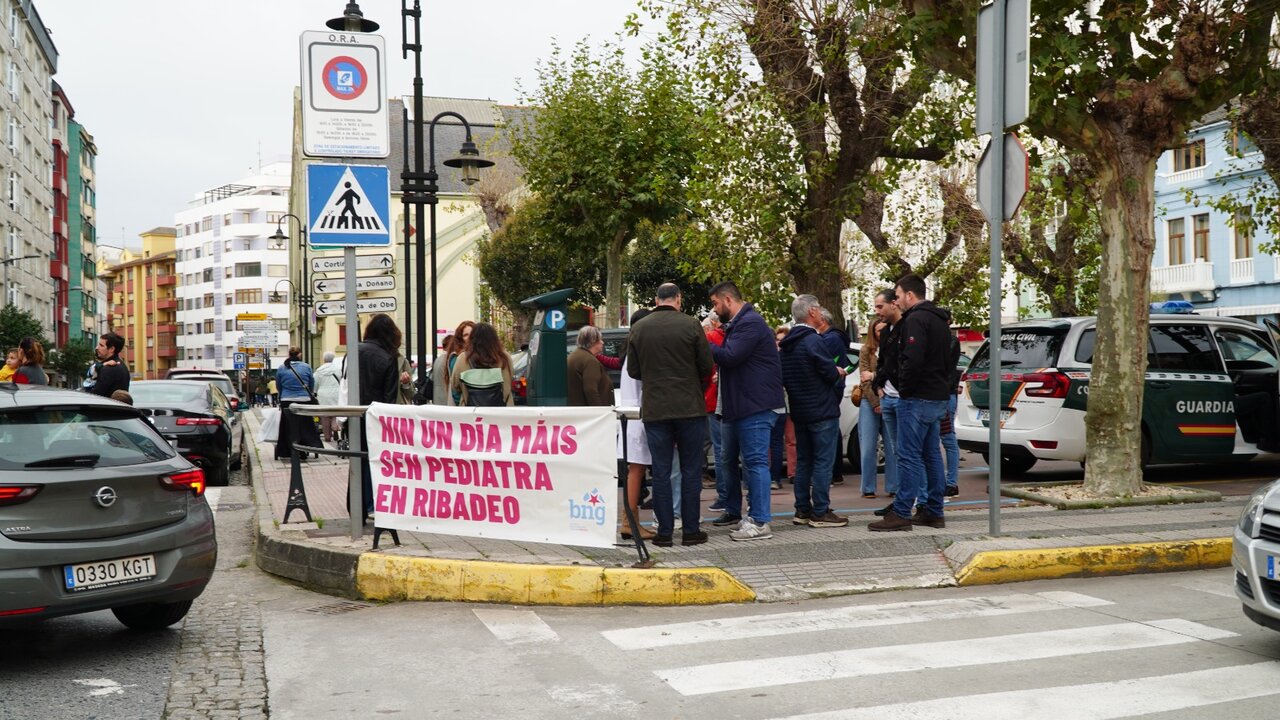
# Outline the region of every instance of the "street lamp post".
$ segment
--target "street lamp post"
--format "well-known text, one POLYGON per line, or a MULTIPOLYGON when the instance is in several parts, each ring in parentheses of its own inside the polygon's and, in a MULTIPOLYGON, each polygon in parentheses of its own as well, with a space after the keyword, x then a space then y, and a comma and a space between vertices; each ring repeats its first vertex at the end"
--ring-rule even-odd
MULTIPOLYGON (((313 302, 308 275, 309 268, 307 227, 301 219, 292 213, 287 213, 277 223, 276 231, 269 239, 282 245, 288 240, 282 229, 282 223, 290 218, 297 221, 301 238, 302 263, 299 269, 297 284, 290 282, 299 308, 302 346, 304 350, 304 359, 310 361, 312 357, 311 337, 309 328, 310 322, 310 312, 313 302)), ((273 297, 278 298, 278 292, 273 291, 273 297)), ((272 302, 280 302, 273 298, 272 302)), ((277 289, 280 283, 276 283, 277 289)))
MULTIPOLYGON (((437 335, 438 317, 436 211, 438 187, 435 160, 434 134, 437 123, 447 117, 454 117, 463 124, 466 134, 459 155, 444 162, 446 166, 462 169, 462 182, 469 186, 478 181, 478 170, 494 165, 492 161, 481 158, 472 138, 470 124, 461 114, 451 111, 441 112, 430 121, 429 144, 430 165, 424 173, 423 137, 424 133, 423 106, 423 82, 421 68, 422 47, 420 30, 421 14, 420 0, 403 0, 402 13, 403 57, 412 51, 415 56, 413 131, 414 135, 414 163, 412 171, 402 171, 402 196, 406 217, 410 205, 414 205, 417 234, 416 274, 417 278, 417 328, 418 386, 420 394, 425 389, 427 352, 434 353, 434 340, 437 335), (425 288, 422 279, 426 275, 424 239, 422 232, 424 221, 424 206, 430 206, 430 273, 431 333, 427 336, 423 307, 426 303, 425 288), (408 21, 413 20, 414 42, 408 42, 408 21)), ((419 402, 425 402, 427 398, 419 396, 419 402)))
POLYGON ((23 256, 0 259, 0 266, 3 266, 3 282, 2 295, 0 295, 0 308, 4 307, 8 302, 9 280, 9 267, 14 263, 22 260, 35 259, 42 257, 41 255, 33 254, 23 256))

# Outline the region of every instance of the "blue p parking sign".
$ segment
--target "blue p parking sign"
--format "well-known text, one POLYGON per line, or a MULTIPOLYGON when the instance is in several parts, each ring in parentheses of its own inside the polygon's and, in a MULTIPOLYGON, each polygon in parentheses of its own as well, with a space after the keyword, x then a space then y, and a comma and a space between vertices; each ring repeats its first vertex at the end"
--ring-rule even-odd
POLYGON ((545 317, 545 323, 548 329, 553 330, 559 330, 564 328, 566 324, 566 312, 559 310, 553 309, 547 311, 545 317))

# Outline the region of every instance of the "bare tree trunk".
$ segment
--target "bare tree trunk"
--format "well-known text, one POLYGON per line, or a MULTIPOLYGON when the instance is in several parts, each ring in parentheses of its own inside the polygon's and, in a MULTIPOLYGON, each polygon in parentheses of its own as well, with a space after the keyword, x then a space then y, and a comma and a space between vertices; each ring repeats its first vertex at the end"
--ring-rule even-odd
POLYGON ((608 247, 606 255, 607 268, 605 317, 603 322, 597 321, 600 327, 607 328, 614 328, 619 327, 619 320, 622 303, 622 260, 628 237, 628 229, 622 226, 616 232, 608 247))
POLYGON ((790 256, 790 271, 797 294, 813 294, 825 309, 830 311, 833 317, 833 325, 838 328, 844 328, 842 293, 842 272, 835 258, 839 258, 839 242, 842 219, 833 209, 832 201, 824 197, 818 189, 811 189, 806 200, 807 207, 805 220, 797 224, 797 231, 792 241, 790 256))
POLYGON ((1111 138, 1122 138, 1116 143, 1102 143, 1098 181, 1101 204, 1100 218, 1103 243, 1097 333, 1086 422, 1087 461, 1084 487, 1098 494, 1119 497, 1140 491, 1142 484, 1142 434, 1141 422, 1149 324, 1150 268, 1154 245, 1154 176, 1156 159, 1148 147, 1136 148, 1118 132, 1111 138))

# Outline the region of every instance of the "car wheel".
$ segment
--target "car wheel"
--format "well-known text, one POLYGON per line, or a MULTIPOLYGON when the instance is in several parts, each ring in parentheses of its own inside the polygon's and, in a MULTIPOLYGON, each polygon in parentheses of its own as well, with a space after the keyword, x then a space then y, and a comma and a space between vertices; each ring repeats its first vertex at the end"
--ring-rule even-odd
MULTIPOLYGON (((1002 477, 1006 475, 1011 477, 1015 477, 1023 475, 1029 471, 1036 463, 1037 459, 1033 457, 1013 457, 1005 456, 1001 458, 1001 465, 1002 477)), ((981 454, 984 462, 990 465, 989 455, 985 452, 981 454)))
POLYGON ((120 607, 112 608, 112 612, 118 620, 128 628, 139 631, 157 631, 168 627, 182 620, 188 612, 193 601, 187 600, 173 603, 145 603, 120 607))
POLYGON ((243 460, 245 451, 243 439, 243 435, 242 434, 238 452, 235 452, 234 456, 229 466, 231 470, 240 470, 243 466, 243 460))

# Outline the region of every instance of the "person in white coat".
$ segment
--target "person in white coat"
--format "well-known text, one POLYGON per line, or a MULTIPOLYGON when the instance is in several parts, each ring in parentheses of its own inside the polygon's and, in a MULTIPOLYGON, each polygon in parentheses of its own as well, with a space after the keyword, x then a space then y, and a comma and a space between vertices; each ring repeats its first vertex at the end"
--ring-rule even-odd
MULTIPOLYGON (((323 364, 314 371, 317 398, 320 405, 338 405, 341 367, 335 360, 335 353, 326 351, 323 356, 323 364)), ((325 442, 333 443, 337 417, 321 417, 321 428, 325 442)))
MULTIPOLYGON (((645 476, 652 462, 643 420, 628 420, 625 437, 619 436, 618 441, 617 456, 621 461, 624 457, 624 442, 627 462, 626 501, 638 523, 639 499, 645 476)), ((619 389, 619 401, 621 407, 640 407, 642 392, 642 381, 632 378, 627 371, 624 360, 619 389)), ((626 523, 626 517, 623 513, 619 517, 621 537, 625 540, 632 539, 631 529, 626 523)), ((631 326, 650 313, 649 309, 641 309, 632 314, 630 321, 631 326)), ((652 539, 656 533, 649 528, 641 526, 639 531, 643 539, 652 539)))

